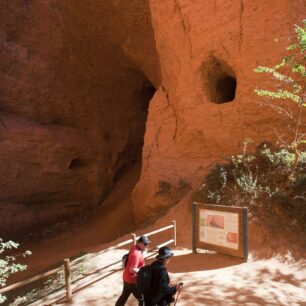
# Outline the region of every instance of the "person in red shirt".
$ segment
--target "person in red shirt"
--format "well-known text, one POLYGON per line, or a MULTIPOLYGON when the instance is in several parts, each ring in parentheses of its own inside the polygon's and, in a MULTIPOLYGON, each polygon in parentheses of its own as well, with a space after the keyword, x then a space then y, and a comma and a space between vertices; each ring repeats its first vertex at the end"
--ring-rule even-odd
POLYGON ((136 245, 131 249, 128 255, 127 263, 123 273, 123 290, 115 305, 116 306, 124 306, 131 293, 132 293, 139 302, 139 306, 144 306, 143 301, 141 296, 138 292, 136 287, 136 283, 137 275, 138 271, 145 265, 143 253, 147 248, 147 247, 150 242, 146 236, 140 236, 138 240, 136 245))

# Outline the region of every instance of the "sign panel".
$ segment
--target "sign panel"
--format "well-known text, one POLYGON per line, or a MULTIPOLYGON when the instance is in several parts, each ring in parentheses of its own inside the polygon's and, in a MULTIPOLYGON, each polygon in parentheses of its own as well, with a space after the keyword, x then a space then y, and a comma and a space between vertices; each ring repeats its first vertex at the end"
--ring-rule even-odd
POLYGON ((231 255, 240 257, 247 258, 247 208, 227 206, 193 203, 193 248, 195 253, 197 247, 212 250, 231 255))

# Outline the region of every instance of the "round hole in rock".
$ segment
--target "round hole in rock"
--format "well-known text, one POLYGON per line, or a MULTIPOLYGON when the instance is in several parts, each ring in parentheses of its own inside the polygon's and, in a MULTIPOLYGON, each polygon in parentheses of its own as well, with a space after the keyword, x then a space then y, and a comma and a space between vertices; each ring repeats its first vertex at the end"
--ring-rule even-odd
POLYGON ((226 62, 219 59, 211 55, 208 60, 203 63, 201 67, 201 74, 204 87, 204 91, 209 101, 215 103, 224 103, 234 101, 236 93, 237 81, 233 70, 226 62))
POLYGON ((67 167, 70 169, 75 169, 80 168, 84 166, 85 166, 85 162, 82 160, 78 158, 74 158, 76 159, 72 159, 69 166, 67 167))
POLYGON ((230 76, 222 76, 216 83, 216 103, 223 103, 232 101, 235 99, 236 87, 236 83, 237 83, 235 78, 230 76))

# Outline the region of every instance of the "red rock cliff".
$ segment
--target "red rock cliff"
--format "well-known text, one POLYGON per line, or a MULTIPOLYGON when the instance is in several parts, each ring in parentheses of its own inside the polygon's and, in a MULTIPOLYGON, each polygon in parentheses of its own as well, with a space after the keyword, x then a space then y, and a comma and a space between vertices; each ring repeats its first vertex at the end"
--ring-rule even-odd
POLYGON ((30 227, 39 227, 98 205, 105 198, 115 182, 132 163, 140 160, 144 134, 148 103, 159 83, 158 61, 147 1, 128 1, 128 6, 122 1, 99 1, 41 0, 35 1, 5 0, 0 3, 0 143, 0 235, 17 233, 30 227))
POLYGON ((152 216, 164 208, 178 201, 190 185, 198 185, 210 166, 229 155, 241 152, 244 139, 249 138, 258 143, 275 138, 274 131, 266 126, 272 122, 275 128, 284 124, 275 112, 259 107, 258 98, 253 93, 256 86, 267 87, 262 77, 254 74, 253 69, 259 65, 276 65, 283 56, 283 51, 294 28, 295 22, 300 24, 305 12, 305 1, 277 0, 266 1, 262 0, 206 1, 171 0, 167 1, 150 0, 150 10, 162 76, 161 86, 150 103, 146 129, 141 177, 134 191, 135 214, 139 221, 152 216))
POLYGON ((280 59, 294 24, 302 19, 305 8, 304 0, 252 0, 213 0, 131 0, 127 1, 63 0, 3 0, 0 4, 0 211, 1 220, 0 232, 18 233, 22 229, 49 223, 100 204, 118 178, 132 164, 142 158, 141 177, 133 193, 135 215, 139 222, 174 203, 193 185, 197 184, 212 163, 240 150, 243 140, 247 137, 258 142, 272 138, 274 133, 262 124, 275 119, 274 114, 265 112, 259 108, 253 93, 254 88, 262 82, 252 71, 258 64, 271 65, 280 59))

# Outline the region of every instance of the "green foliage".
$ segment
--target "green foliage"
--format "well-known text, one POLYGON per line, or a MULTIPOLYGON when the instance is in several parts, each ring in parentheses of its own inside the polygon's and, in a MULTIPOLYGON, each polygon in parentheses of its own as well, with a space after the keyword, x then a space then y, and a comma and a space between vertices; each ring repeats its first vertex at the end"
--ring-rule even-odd
POLYGON ((305 137, 305 123, 301 122, 303 118, 302 114, 305 110, 306 105, 305 100, 305 79, 306 75, 305 62, 306 57, 305 53, 306 47, 306 20, 304 20, 302 28, 296 24, 294 43, 287 47, 288 55, 283 58, 280 63, 272 67, 266 67, 260 66, 255 69, 255 72, 260 73, 265 73, 273 77, 273 79, 277 81, 277 87, 281 86, 282 88, 275 91, 263 89, 256 89, 255 93, 260 96, 275 100, 284 100, 293 103, 297 110, 292 110, 290 106, 286 108, 280 105, 270 104, 268 105, 281 114, 288 116, 292 123, 292 128, 287 132, 292 135, 290 140, 286 142, 282 141, 283 145, 289 149, 294 153, 294 161, 292 164, 292 173, 294 173, 299 155, 301 155, 303 151, 303 146, 306 142, 305 137))
MULTIPOLYGON (((292 92, 294 95, 301 93, 305 90, 305 85, 303 84, 303 80, 306 76, 306 70, 304 65, 306 57, 304 54, 306 49, 306 19, 303 22, 303 27, 296 25, 295 30, 295 42, 285 49, 290 53, 282 59, 280 63, 271 68, 265 67, 260 66, 255 69, 255 72, 262 73, 268 73, 272 75, 275 79, 291 86, 292 88, 292 92), (286 68, 291 74, 291 76, 278 72, 283 68, 286 68), (302 84, 299 83, 301 80, 302 84)), ((299 95, 299 99, 300 103, 303 99, 299 95)), ((295 103, 297 98, 294 98, 295 103)), ((277 96, 274 98, 278 98, 277 96)), ((255 91, 258 92, 258 90, 255 91)))
POLYGON ((201 187, 193 194, 193 200, 200 202, 227 205, 260 205, 267 200, 272 201, 280 197, 284 198, 286 203, 305 203, 306 199, 306 189, 296 187, 305 184, 306 180, 306 153, 299 158, 294 178, 291 175, 291 167, 294 160, 294 155, 286 149, 273 149, 265 143, 258 150, 255 154, 249 154, 245 152, 239 155, 231 156, 227 164, 215 166, 207 176, 201 187))
MULTIPOLYGON (((21 256, 24 257, 32 254, 30 253, 32 252, 28 251, 24 252, 24 253, 13 256, 9 256, 9 255, 6 256, 2 255, 5 251, 18 248, 19 244, 12 241, 10 241, 4 242, 0 237, 0 256, 1 254, 0 263, 0 287, 4 287, 6 284, 7 278, 12 274, 20 271, 24 271, 27 267, 26 265, 21 265, 23 264, 16 263, 16 258, 21 256)), ((6 297, 0 294, 0 303, 3 303, 6 299, 6 297)))

